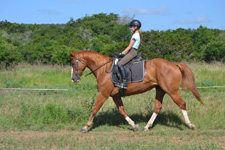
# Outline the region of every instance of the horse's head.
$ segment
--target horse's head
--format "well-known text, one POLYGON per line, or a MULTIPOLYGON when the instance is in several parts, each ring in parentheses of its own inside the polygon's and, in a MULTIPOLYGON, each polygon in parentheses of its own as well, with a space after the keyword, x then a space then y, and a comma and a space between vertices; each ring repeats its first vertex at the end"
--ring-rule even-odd
POLYGON ((76 83, 80 81, 81 80, 81 76, 83 72, 87 66, 87 65, 84 61, 84 60, 74 53, 69 51, 71 59, 71 78, 72 82, 76 83))

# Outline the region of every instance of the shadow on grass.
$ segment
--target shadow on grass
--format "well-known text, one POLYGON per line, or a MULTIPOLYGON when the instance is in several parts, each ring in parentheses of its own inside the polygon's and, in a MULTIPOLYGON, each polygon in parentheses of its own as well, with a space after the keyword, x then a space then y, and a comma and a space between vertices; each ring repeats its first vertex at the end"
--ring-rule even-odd
MULTIPOLYGON (((128 125, 127 121, 126 121, 118 111, 117 109, 114 109, 106 112, 102 112, 100 113, 94 118, 93 125, 90 129, 91 130, 92 130, 101 126, 106 125, 111 126, 115 126, 123 128, 125 128, 120 125, 128 125)), ((161 112, 157 117, 154 123, 152 128, 158 124, 169 127, 176 128, 180 130, 184 130, 181 127, 181 125, 187 125, 183 122, 183 118, 181 118, 176 114, 172 112, 161 112)), ((130 115, 129 117, 137 124, 142 123, 147 124, 153 112, 148 112, 150 113, 149 115, 145 115, 141 113, 137 114, 130 115)), ((132 128, 130 128, 128 129, 132 130, 132 128)))

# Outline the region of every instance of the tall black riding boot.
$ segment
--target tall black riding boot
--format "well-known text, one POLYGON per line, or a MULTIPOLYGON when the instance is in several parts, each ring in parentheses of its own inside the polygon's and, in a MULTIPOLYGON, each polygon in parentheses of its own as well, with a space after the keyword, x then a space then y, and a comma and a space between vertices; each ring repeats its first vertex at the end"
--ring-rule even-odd
POLYGON ((126 78, 125 69, 123 65, 122 65, 118 67, 120 68, 119 69, 121 74, 122 79, 121 88, 126 89, 127 89, 127 83, 126 78))

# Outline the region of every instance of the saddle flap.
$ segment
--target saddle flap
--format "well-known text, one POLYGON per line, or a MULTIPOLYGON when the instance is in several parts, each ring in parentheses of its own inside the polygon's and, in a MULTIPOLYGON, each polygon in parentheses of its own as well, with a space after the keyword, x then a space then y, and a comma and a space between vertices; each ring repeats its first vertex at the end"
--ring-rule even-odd
MULTIPOLYGON (((129 83, 138 82, 141 82, 144 78, 144 67, 145 61, 139 61, 139 63, 134 63, 131 65, 125 66, 125 70, 128 84, 129 83)), ((116 86, 119 86, 120 84, 121 79, 120 74, 120 72, 118 68, 118 65, 114 64, 116 63, 114 62, 111 69, 112 73, 111 71, 111 78, 113 82, 116 86)), ((115 59, 114 60, 115 62, 115 59)))

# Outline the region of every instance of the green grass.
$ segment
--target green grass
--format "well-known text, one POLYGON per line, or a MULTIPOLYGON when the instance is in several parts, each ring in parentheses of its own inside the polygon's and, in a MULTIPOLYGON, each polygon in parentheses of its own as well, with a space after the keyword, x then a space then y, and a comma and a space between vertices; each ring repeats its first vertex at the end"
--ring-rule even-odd
POLYGON ((108 131, 102 132, 103 131, 96 132, 92 132, 85 134, 80 133, 76 131, 66 131, 62 130, 57 132, 48 132, 26 131, 13 132, 11 133, 7 132, 1 133, 1 141, 5 143, 0 146, 1 149, 83 149, 87 150, 94 149, 110 149, 114 150, 141 149, 141 150, 148 149, 158 150, 161 149, 173 150, 176 149, 187 150, 214 149, 224 149, 223 139, 221 139, 222 134, 215 135, 215 131, 201 132, 196 133, 194 132, 190 133, 190 131, 179 131, 175 132, 170 130, 164 131, 153 131, 146 133, 141 132, 137 133, 121 130, 117 130, 112 132, 108 131))
MULTIPOLYGON (((181 111, 167 94, 164 99, 163 107, 155 121, 153 128, 148 132, 133 132, 131 128, 119 113, 111 97, 105 102, 95 118, 89 133, 83 135, 78 131, 87 123, 94 104, 97 92, 95 89, 97 85, 96 80, 93 75, 87 77, 77 84, 73 84, 70 80, 70 66, 65 66, 35 65, 21 64, 9 70, 2 70, 0 73, 0 87, 5 88, 29 88, 72 89, 68 91, 36 91, 0 90, 0 149, 186 149, 224 149, 225 133, 225 106, 224 102, 225 98, 225 88, 198 89, 205 105, 201 105, 190 92, 180 90, 180 94, 186 103, 189 116, 192 123, 196 125, 196 130, 192 131, 185 124, 181 111)), ((127 97, 123 100, 126 112, 139 126, 141 130, 146 124, 154 110, 154 105, 155 89, 143 94, 127 97)), ((207 64, 203 63, 191 63, 187 65, 194 71, 197 86, 225 86, 225 65, 220 63, 207 64)), ((87 69, 84 74, 89 73, 87 69)))

